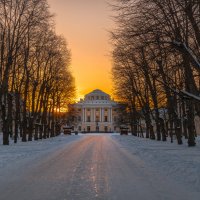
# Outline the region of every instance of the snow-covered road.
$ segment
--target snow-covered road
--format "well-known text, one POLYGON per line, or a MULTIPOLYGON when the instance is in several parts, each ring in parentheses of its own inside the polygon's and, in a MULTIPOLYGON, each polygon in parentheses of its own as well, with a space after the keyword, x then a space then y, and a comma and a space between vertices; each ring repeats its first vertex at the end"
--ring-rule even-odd
MULTIPOLYGON (((200 190, 188 181, 181 178, 181 174, 176 176, 171 169, 171 174, 166 168, 174 168, 177 166, 170 166, 173 162, 160 163, 168 159, 176 159, 173 154, 169 157, 167 153, 171 153, 173 148, 177 149, 173 152, 178 158, 179 148, 187 150, 183 147, 176 146, 173 144, 165 144, 163 149, 158 148, 157 154, 161 156, 156 157, 156 147, 162 144, 158 142, 132 137, 134 136, 102 135, 86 135, 82 136, 63 136, 37 143, 36 142, 8 147, 0 146, 0 199, 5 200, 96 200, 187 200, 198 200, 200 195, 200 190)), ((193 159, 193 164, 200 164, 193 159)), ((193 169, 191 173, 197 173, 193 169)), ((198 181, 199 174, 196 175, 198 181)), ((196 174, 190 174, 192 177, 196 174)), ((185 168, 189 166, 181 166, 185 168)))

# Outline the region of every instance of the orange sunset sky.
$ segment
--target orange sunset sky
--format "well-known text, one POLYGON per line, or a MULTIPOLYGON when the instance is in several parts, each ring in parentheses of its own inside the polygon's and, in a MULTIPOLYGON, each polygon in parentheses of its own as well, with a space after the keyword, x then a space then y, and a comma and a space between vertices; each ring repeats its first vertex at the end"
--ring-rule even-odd
POLYGON ((76 81, 77 93, 77 98, 83 97, 83 95, 97 88, 111 94, 112 92, 111 70, 112 64, 110 53, 111 51, 111 47, 109 39, 109 35, 108 31, 112 29, 113 25, 111 17, 113 14, 106 0, 48 0, 50 5, 50 9, 55 15, 56 29, 57 33, 63 35, 66 39, 71 50, 72 55, 72 59, 71 68, 76 81))

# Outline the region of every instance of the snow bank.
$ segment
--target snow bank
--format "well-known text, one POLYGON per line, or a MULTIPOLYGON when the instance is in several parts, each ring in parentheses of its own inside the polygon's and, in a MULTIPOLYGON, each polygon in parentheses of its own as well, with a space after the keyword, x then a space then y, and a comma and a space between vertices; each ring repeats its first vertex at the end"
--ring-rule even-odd
POLYGON ((10 145, 8 146, 3 146, 2 143, 2 135, 0 135, 0 170, 7 167, 11 167, 11 165, 23 165, 24 163, 37 158, 55 151, 63 148, 66 144, 74 141, 82 137, 80 136, 73 136, 75 135, 69 136, 65 136, 63 135, 56 137, 43 140, 34 141, 30 142, 26 142, 24 143, 19 140, 17 144, 14 144, 12 140, 10 141, 10 145))
POLYGON ((156 173, 164 174, 174 180, 181 184, 187 185, 191 188, 192 187, 200 193, 200 137, 197 138, 197 147, 188 147, 186 142, 182 145, 177 145, 176 142, 172 143, 168 142, 154 141, 148 139, 140 138, 132 136, 112 136, 117 142, 121 144, 123 148, 124 148, 133 154, 139 157, 147 163, 150 167, 155 169, 156 173))

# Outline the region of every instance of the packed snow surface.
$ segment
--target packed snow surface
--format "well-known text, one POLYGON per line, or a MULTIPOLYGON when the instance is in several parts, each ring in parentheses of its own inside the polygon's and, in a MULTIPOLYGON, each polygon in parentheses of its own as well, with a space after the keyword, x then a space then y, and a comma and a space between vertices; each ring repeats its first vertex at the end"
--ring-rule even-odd
POLYGON ((12 144, 9 146, 4 146, 0 145, 0 200, 7 200, 91 200, 95 199, 100 200, 194 200, 199 200, 200 194, 200 142, 198 137, 197 146, 193 148, 188 148, 186 144, 179 146, 175 143, 153 141, 132 136, 108 135, 104 134, 100 135, 89 134, 91 135, 67 136, 61 136, 54 138, 35 142, 12 144))

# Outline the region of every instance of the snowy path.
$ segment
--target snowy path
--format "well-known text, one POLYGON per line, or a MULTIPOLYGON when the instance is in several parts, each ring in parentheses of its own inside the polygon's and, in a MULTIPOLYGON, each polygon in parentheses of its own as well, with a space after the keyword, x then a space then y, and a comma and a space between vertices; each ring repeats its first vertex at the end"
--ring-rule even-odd
MULTIPOLYGON (((145 140, 128 136, 91 135, 83 136, 61 137, 53 140, 41 142, 40 144, 32 143, 32 147, 16 146, 15 149, 19 148, 29 151, 26 155, 18 156, 18 159, 7 159, 7 164, 0 166, 0 200, 7 200, 78 200, 148 200, 198 200, 200 195, 200 190, 195 188, 186 181, 185 182, 178 178, 164 172, 162 165, 155 167, 159 162, 160 157, 151 158, 153 151, 149 151, 149 157, 142 144, 147 145, 145 140), (143 147, 144 153, 140 152, 143 147)), ((1 146, 0 151, 0 157, 3 151, 9 154, 10 150, 1 146)), ((148 141, 150 145, 150 150, 159 143, 148 141)), ((165 155, 167 148, 161 153, 161 157, 165 155)), ((16 152, 12 152, 13 156, 20 155, 16 152)), ((172 164, 168 161, 165 165, 172 164)), ((170 146, 167 143, 166 147, 170 146)))

